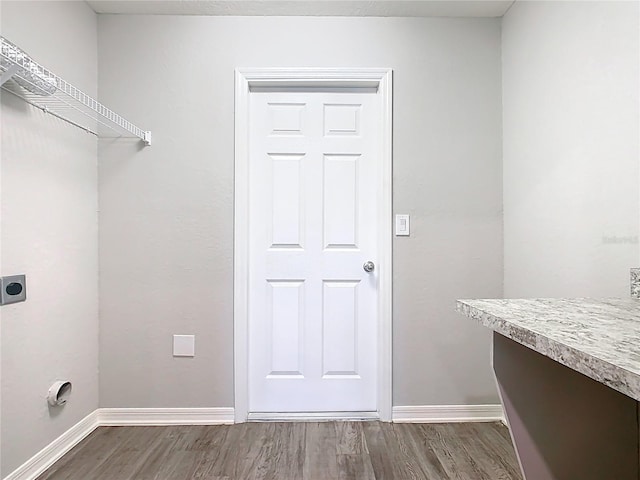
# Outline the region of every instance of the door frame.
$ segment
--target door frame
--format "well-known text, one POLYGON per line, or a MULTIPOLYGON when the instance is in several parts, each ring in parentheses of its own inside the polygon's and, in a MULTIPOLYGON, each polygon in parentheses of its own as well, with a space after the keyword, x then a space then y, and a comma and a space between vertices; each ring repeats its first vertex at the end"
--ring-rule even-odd
POLYGON ((234 412, 236 424, 247 421, 249 413, 249 314, 248 310, 249 288, 249 146, 250 93, 253 88, 320 88, 324 87, 376 89, 382 118, 382 134, 379 140, 379 149, 381 156, 379 167, 378 206, 378 253, 377 257, 379 281, 378 302, 378 334, 377 349, 378 355, 377 402, 379 419, 383 421, 391 421, 392 415, 392 200, 392 69, 382 68, 243 68, 235 70, 235 74, 234 231, 234 412))

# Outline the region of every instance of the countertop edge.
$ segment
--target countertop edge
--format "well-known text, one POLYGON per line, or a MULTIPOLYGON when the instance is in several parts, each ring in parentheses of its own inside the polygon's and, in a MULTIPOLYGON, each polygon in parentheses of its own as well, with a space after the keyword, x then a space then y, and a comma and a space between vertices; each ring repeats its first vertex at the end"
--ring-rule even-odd
POLYGON ((474 300, 468 299, 456 300, 456 311, 476 321, 480 324, 524 346, 615 390, 640 402, 640 378, 634 373, 607 361, 548 337, 542 334, 520 326, 467 303, 474 300))

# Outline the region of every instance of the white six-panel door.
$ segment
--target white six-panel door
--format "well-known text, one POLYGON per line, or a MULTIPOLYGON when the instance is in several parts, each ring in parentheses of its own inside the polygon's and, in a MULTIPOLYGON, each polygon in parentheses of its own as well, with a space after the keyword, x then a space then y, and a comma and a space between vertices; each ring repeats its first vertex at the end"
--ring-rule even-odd
POLYGON ((372 412, 377 410, 377 270, 367 274, 362 267, 366 261, 377 261, 377 191, 380 154, 377 150, 381 112, 373 91, 271 92, 251 92, 249 138, 249 412, 372 412))

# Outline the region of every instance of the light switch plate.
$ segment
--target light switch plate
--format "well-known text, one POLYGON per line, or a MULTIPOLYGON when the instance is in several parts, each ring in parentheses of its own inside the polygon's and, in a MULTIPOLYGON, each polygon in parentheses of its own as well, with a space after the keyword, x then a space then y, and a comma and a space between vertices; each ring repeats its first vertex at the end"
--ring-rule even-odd
POLYGON ((395 232, 396 236, 410 236, 410 216, 407 214, 397 214, 395 217, 395 232))
POLYGON ((173 356, 178 357, 195 357, 195 335, 173 335, 173 356))

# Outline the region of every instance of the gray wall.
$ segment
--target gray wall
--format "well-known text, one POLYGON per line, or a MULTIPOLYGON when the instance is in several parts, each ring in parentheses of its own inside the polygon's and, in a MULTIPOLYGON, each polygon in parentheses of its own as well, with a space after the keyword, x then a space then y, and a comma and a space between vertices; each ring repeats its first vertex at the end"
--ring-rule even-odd
MULTIPOLYGON (((30 107, 7 93, 2 93, 1 172, 2 275, 27 273, 28 301, 24 303, 2 307, 2 417, 1 421, 2 473, 4 477, 61 434, 97 408, 98 404, 97 171, 97 142, 95 137, 30 107), (71 399, 63 409, 49 410, 45 399, 49 386, 57 379, 70 379, 74 387, 71 399)), ((97 94, 97 15, 83 2, 2 2, 2 33, 52 70, 91 94, 97 94)))
POLYGON ((639 21, 638 2, 536 2, 518 1, 503 19, 503 109, 505 292, 506 297, 621 296, 629 296, 629 268, 638 265, 639 174, 639 101, 639 21))
MULTIPOLYGON (((0 276, 4 270, 3 271, 2 258, 2 240, 3 236, 2 221, 2 213, 1 209, 2 199, 2 153, 1 142, 0 145, 0 276)), ((2 400, 2 395, 0 390, 0 478, 4 477, 2 470, 2 400)), ((3 323, 2 308, 0 308, 0 389, 2 384, 2 338, 2 325, 3 323)), ((0 34, 3 33, 2 24, 2 11, 3 9, 1 1, 0 4, 0 34)), ((0 96, 0 128, 2 125, 2 100, 0 96)), ((1 140, 1 130, 0 132, 0 142, 1 140)))
POLYGON ((500 31, 500 19, 312 18, 267 18, 131 16, 99 16, 100 99, 153 132, 154 145, 141 151, 134 142, 99 142, 100 239, 100 400, 102 407, 209 407, 233 405, 233 128, 234 67, 285 66, 355 66, 394 68, 394 212, 412 214, 412 237, 396 239, 394 246, 394 405, 498 403, 489 365, 489 332, 454 313, 454 299, 462 297, 502 297, 502 217, 500 31), (190 333, 196 334, 196 358, 171 358, 171 334, 190 333))

